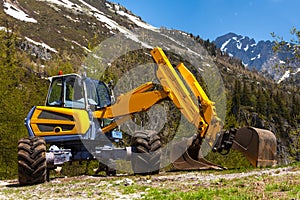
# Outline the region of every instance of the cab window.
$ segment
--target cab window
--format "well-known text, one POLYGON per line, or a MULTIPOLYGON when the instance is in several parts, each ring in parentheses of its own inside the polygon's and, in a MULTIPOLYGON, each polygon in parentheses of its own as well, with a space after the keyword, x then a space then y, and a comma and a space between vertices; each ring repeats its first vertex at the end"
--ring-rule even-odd
POLYGON ((80 80, 80 79, 74 76, 70 76, 65 78, 65 83, 64 100, 65 106, 63 107, 76 108, 85 108, 85 104, 83 92, 83 85, 80 80))
POLYGON ((53 81, 51 85, 50 92, 48 97, 47 104, 51 106, 62 106, 62 84, 63 86, 62 78, 58 78, 54 80, 53 81))
POLYGON ((87 96, 88 102, 91 105, 93 105, 97 107, 98 108, 102 108, 106 106, 111 105, 111 103, 109 91, 106 85, 102 82, 90 79, 86 79, 87 96))
POLYGON ((97 92, 99 97, 99 101, 100 101, 99 107, 102 108, 106 106, 110 106, 111 104, 111 100, 109 91, 106 85, 102 82, 98 82, 97 87, 97 92))

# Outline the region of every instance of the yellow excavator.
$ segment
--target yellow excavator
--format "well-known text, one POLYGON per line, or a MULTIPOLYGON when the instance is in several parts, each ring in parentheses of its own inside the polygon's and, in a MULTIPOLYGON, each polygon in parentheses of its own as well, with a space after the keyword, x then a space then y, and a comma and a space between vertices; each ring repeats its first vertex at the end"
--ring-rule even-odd
POLYGON ((75 161, 92 160, 96 159, 100 161, 99 170, 104 170, 109 175, 116 175, 116 160, 130 160, 134 174, 153 174, 158 173, 161 166, 162 144, 159 133, 153 130, 139 130, 129 134, 130 140, 130 145, 122 147, 123 132, 117 127, 130 119, 136 114, 147 111, 153 106, 165 100, 171 101, 178 109, 187 121, 197 129, 195 134, 172 143, 169 158, 175 169, 180 170, 218 169, 222 168, 203 158, 201 148, 204 139, 213 151, 221 153, 228 152, 231 148, 239 150, 246 156, 253 166, 259 167, 266 166, 272 166, 276 164, 276 138, 272 132, 252 127, 247 127, 222 131, 222 124, 217 115, 214 104, 208 97, 192 73, 181 63, 174 68, 161 48, 157 47, 150 52, 157 65, 155 72, 161 86, 157 88, 155 83, 148 82, 124 94, 120 95, 113 102, 111 88, 104 82, 76 74, 57 75, 49 78, 50 84, 46 101, 44 106, 36 106, 31 109, 25 121, 29 137, 20 139, 18 143, 18 159, 19 181, 20 185, 28 185, 45 182, 49 177, 49 171, 67 162, 75 161))

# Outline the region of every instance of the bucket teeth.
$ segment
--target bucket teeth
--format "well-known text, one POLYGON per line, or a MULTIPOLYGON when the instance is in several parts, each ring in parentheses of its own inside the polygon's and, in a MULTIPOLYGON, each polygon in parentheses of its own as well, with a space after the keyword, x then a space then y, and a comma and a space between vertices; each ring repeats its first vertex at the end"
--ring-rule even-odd
POLYGON ((209 161, 204 158, 200 158, 196 160, 191 157, 188 152, 187 150, 183 155, 178 158, 174 163, 173 161, 173 167, 178 170, 205 170, 212 169, 219 170, 223 170, 224 168, 209 161))
POLYGON ((224 168, 209 161, 204 158, 203 157, 200 148, 200 146, 196 146, 194 145, 190 146, 192 143, 193 137, 190 138, 173 144, 172 150, 170 156, 174 169, 179 170, 204 170, 211 169, 220 170, 224 169, 224 168))

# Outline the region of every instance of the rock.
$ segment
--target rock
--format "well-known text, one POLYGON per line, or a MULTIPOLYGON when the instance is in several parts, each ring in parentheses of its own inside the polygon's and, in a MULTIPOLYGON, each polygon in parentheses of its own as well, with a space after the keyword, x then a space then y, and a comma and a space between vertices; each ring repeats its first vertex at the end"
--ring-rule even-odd
POLYGON ((127 186, 135 184, 133 183, 135 182, 131 179, 128 178, 124 179, 124 185, 127 186))

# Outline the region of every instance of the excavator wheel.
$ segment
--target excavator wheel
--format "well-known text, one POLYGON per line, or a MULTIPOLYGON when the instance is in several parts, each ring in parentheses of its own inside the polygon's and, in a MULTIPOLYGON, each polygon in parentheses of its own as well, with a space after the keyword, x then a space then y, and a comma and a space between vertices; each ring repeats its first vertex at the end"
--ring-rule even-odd
POLYGON ((19 140, 18 145, 18 167, 19 181, 20 185, 31 185, 45 182, 47 177, 46 151, 46 144, 44 139, 42 138, 37 137, 33 137, 31 138, 24 138, 19 140))
POLYGON ((132 168, 134 172, 134 174, 143 175, 158 174, 159 172, 160 167, 161 145, 160 137, 158 136, 156 131, 146 130, 142 130, 144 131, 136 131, 133 136, 131 143, 132 148, 133 146, 132 168))

